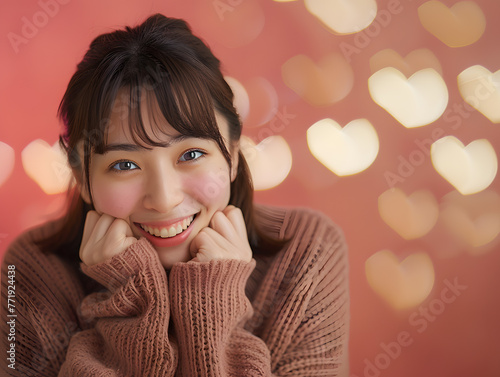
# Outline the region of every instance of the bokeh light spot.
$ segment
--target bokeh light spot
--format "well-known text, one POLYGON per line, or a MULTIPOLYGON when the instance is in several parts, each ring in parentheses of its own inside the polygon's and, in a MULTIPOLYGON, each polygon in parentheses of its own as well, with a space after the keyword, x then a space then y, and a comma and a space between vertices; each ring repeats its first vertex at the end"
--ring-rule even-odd
POLYGON ((440 62, 433 52, 425 48, 413 50, 403 58, 399 53, 392 49, 385 49, 378 52, 370 58, 370 67, 372 74, 384 68, 389 67, 395 68, 408 77, 420 70, 427 68, 432 68, 442 76, 442 68, 440 62))
POLYGON ((463 98, 466 102, 485 116, 493 123, 500 123, 500 70, 493 73, 483 66, 476 65, 466 69, 459 74, 457 79, 460 93, 463 98))
POLYGON ((484 139, 479 139, 473 141, 465 147, 460 140, 453 136, 446 136, 434 142, 431 147, 431 155, 432 163, 436 171, 462 194, 467 195, 479 192, 487 188, 493 181, 496 176, 498 167, 498 160, 494 148, 488 140, 484 139))
POLYGON ((65 192, 72 181, 72 173, 65 154, 60 148, 59 143, 55 143, 52 147, 45 141, 38 139, 25 146, 21 154, 23 167, 27 175, 36 182, 43 191, 48 194, 56 194, 65 192))
POLYGON ((379 149, 379 142, 377 133, 375 129, 368 120, 364 119, 353 120, 343 128, 338 123, 331 119, 324 119, 317 122, 310 127, 307 132, 307 141, 309 149, 314 157, 334 173, 340 176, 356 174, 366 169, 373 163, 377 156, 379 149))
POLYGON ((288 175, 292 166, 292 155, 290 147, 284 138, 278 135, 274 135, 266 138, 257 144, 250 138, 244 135, 240 139, 240 147, 251 172, 253 184, 255 190, 266 190, 278 186, 288 175))
POLYGON ((432 192, 425 190, 417 191, 408 196, 400 188, 392 188, 381 194, 378 199, 378 206, 380 215, 386 224, 399 234, 404 239, 409 240, 419 238, 425 235, 433 228, 437 221, 439 216, 439 206, 432 192))
POLYGON ((442 202, 441 209, 440 218, 449 232, 464 245, 472 247, 469 251, 472 254, 476 253, 477 249, 494 241, 500 233, 500 195, 493 191, 483 191, 473 195, 463 196, 455 190, 444 197, 442 202))
POLYGON ((4 182, 8 179, 12 172, 14 168, 15 160, 15 154, 14 149, 7 144, 0 141, 0 159, 1 163, 0 168, 0 186, 2 186, 4 182))
POLYGON ((428 31, 448 46, 451 47, 463 47, 475 43, 484 33, 486 26, 486 20, 484 14, 479 6, 474 1, 464 1, 458 2, 449 8, 444 4, 439 1, 429 1, 418 7, 418 13, 422 26, 428 31))
POLYGON ((305 0, 305 5, 308 11, 320 20, 326 26, 335 33, 342 34, 349 34, 358 32, 369 26, 375 18, 377 13, 377 4, 375 0, 305 0))
POLYGON ((434 285, 435 277, 433 263, 429 256, 425 252, 420 252, 412 254, 400 262, 396 255, 388 250, 383 250, 374 254, 367 259, 365 263, 365 271, 367 280, 371 288, 393 308, 397 310, 409 309, 417 306, 423 302, 431 292, 434 285))
POLYGON ((307 56, 303 55, 298 55, 293 57, 284 63, 282 67, 282 76, 285 84, 310 104, 314 106, 327 106, 335 103, 345 98, 352 89, 354 81, 354 74, 352 68, 343 56, 339 54, 333 53, 326 56, 322 59, 317 64, 307 56))
POLYGON ((369 90, 372 100, 387 111, 404 126, 408 128, 420 127, 432 123, 442 115, 448 104, 448 92, 446 84, 439 73, 431 68, 424 69, 417 72, 408 79, 398 70, 392 67, 387 67, 378 71, 371 76, 368 81, 369 90))

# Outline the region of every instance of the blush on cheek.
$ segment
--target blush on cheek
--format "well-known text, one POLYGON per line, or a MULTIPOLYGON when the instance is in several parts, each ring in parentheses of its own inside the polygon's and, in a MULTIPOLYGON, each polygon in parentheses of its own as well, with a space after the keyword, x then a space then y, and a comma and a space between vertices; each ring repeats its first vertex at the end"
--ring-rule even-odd
POLYGON ((230 194, 230 180, 228 171, 222 169, 218 171, 210 171, 187 178, 185 183, 186 187, 190 187, 193 197, 206 207, 215 207, 219 210, 223 209, 228 205, 230 194))
POLYGON ((132 185, 116 185, 105 184, 101 185, 95 185, 93 188, 93 193, 94 205, 97 211, 101 213, 105 213, 114 217, 117 218, 127 219, 132 213, 140 196, 140 187, 132 185))

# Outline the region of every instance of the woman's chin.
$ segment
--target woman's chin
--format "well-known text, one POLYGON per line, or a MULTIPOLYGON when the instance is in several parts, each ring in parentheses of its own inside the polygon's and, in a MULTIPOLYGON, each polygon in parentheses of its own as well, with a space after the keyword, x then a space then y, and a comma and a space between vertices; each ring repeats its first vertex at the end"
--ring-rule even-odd
POLYGON ((178 245, 183 247, 166 247, 168 248, 160 247, 154 247, 158 253, 159 258, 161 263, 165 269, 171 269, 175 263, 183 262, 187 262, 193 258, 190 254, 188 245, 178 245))

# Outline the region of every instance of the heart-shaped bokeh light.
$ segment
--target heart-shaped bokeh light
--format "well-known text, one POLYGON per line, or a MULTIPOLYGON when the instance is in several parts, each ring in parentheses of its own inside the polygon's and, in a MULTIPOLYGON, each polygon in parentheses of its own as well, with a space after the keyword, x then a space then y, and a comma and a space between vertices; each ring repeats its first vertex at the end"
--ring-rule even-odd
POLYGON ((442 67, 438 59, 433 52, 428 49, 424 48, 420 49, 414 50, 407 54, 404 58, 397 52, 392 49, 385 49, 378 52, 371 57, 369 63, 371 72, 374 73, 386 67, 392 67, 397 69, 404 75, 408 77, 420 70, 428 68, 432 68, 442 76, 442 67))
POLYGON ((240 148, 248 164, 252 177, 252 179, 255 190, 266 190, 274 187, 280 184, 288 175, 292 166, 292 155, 290 147, 284 138, 275 134, 263 140, 256 145, 254 141, 245 135, 240 138, 240 148))
POLYGON ((65 154, 61 149, 57 142, 52 146, 43 140, 37 139, 26 146, 21 153, 23 167, 27 175, 36 182, 43 191, 48 194, 56 194, 64 192, 67 190, 72 180, 72 173, 65 154))
POLYGON ((494 148, 488 140, 484 139, 479 139, 472 142, 465 147, 461 141, 453 136, 446 136, 433 143, 431 147, 431 155, 432 163, 436 171, 462 194, 467 195, 479 192, 487 188, 493 181, 496 176, 498 167, 498 160, 494 148))
POLYGON ((438 72, 431 68, 424 69, 417 72, 408 79, 398 70, 392 67, 386 67, 376 72, 369 78, 368 83, 370 94, 372 98, 376 103, 387 111, 404 126, 408 128, 420 127, 431 123, 435 121, 442 115, 448 104, 448 92, 446 84, 438 72))
POLYGON ((428 233, 434 226, 438 220, 439 212, 439 207, 437 201, 432 193, 426 190, 417 191, 408 196, 400 188, 392 188, 381 194, 378 199, 378 206, 380 215, 384 222, 388 225, 403 238, 409 240, 421 237, 428 233))
POLYGON ((434 285, 435 277, 433 263, 429 256, 423 252, 412 254, 400 262, 400 260, 390 250, 383 250, 374 254, 365 261, 365 271, 368 283, 375 292, 387 302, 390 306, 396 310, 403 310, 415 307, 422 303, 429 295, 434 285))
POLYGON ((377 15, 377 4, 375 0, 304 0, 307 10, 321 21, 326 26, 332 31, 339 34, 349 34, 358 32, 364 29, 370 25, 377 15))
POLYGON ((307 141, 309 149, 314 157, 334 173, 340 176, 356 174, 366 169, 373 163, 377 156, 379 149, 379 142, 377 132, 367 119, 360 119, 354 120, 349 123, 343 128, 335 121, 331 119, 323 119, 312 125, 307 131, 307 141))
POLYGON ((493 73, 483 66, 477 65, 468 68, 461 72, 457 77, 459 90, 461 95, 466 102, 485 116, 493 123, 500 123, 500 70, 493 73))
POLYGON ((449 232, 464 245, 472 248, 467 251, 473 254, 477 252, 477 248, 487 245, 497 239, 500 233, 500 196, 497 192, 486 190, 476 194, 464 196, 455 191, 448 194, 442 199, 440 218, 449 232))
POLYGON ((307 56, 303 55, 298 55, 291 58, 282 65, 282 77, 285 84, 307 102, 314 106, 326 106, 331 105, 341 100, 347 96, 353 87, 354 79, 354 74, 352 68, 343 56, 335 53, 331 53, 320 60, 317 64, 307 56))
POLYGON ((463 1, 455 3, 450 9, 444 4, 439 1, 429 1, 418 7, 418 13, 422 26, 428 31, 448 46, 451 47, 463 47, 475 43, 484 33, 486 26, 486 20, 484 14, 479 6, 474 1, 463 1))
POLYGON ((0 141, 0 161, 2 161, 0 169, 0 188, 7 179, 8 179, 12 172, 14 168, 15 160, 15 154, 14 149, 7 144, 0 141))

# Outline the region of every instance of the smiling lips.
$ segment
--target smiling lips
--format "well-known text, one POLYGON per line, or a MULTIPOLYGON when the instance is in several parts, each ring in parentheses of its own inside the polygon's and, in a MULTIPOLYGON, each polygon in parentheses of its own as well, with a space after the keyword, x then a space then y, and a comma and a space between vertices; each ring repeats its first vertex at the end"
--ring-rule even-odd
POLYGON ((175 236, 185 231, 190 225, 193 221, 194 215, 189 216, 180 221, 170 225, 167 227, 158 227, 150 226, 143 224, 139 224, 142 229, 147 232, 151 235, 162 238, 170 238, 175 236))

